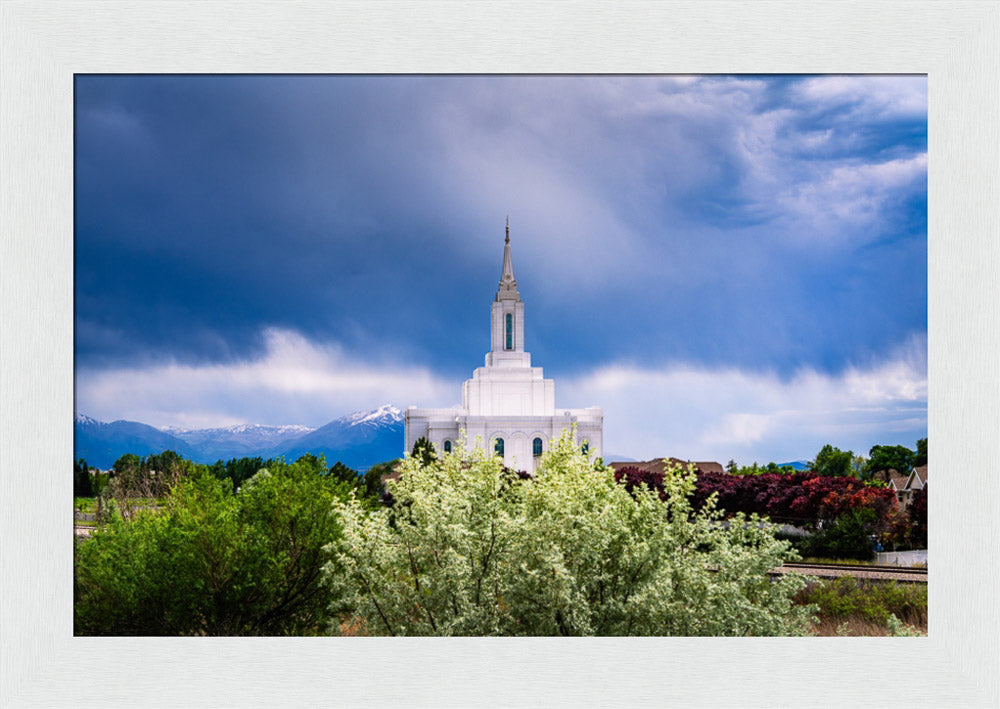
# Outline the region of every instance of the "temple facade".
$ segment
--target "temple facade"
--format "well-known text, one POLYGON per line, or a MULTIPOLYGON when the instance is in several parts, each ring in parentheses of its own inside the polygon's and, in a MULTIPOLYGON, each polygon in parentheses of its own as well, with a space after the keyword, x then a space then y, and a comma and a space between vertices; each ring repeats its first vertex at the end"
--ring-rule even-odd
POLYGON ((524 349, 524 304, 519 295, 513 273, 508 221, 498 290, 491 304, 491 350, 486 354, 484 366, 475 369, 471 378, 463 383, 461 407, 446 409, 425 409, 409 406, 405 413, 405 447, 410 453, 416 440, 425 436, 439 452, 451 452, 464 434, 467 447, 486 448, 501 456, 505 465, 516 470, 534 471, 542 455, 564 430, 575 428, 576 441, 592 459, 602 455, 603 412, 598 406, 581 409, 556 409, 554 380, 544 378, 542 367, 531 367, 531 354, 524 349))

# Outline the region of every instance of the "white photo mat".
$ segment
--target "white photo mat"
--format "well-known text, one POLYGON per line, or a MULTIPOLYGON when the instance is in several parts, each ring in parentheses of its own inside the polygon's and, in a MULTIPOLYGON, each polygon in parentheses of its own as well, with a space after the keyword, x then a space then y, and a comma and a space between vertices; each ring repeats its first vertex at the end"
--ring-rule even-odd
POLYGON ((998 706, 1000 654, 1000 542, 995 530, 1000 472, 1000 350, 998 85, 998 5, 992 2, 690 3, 228 3, 92 2, 41 4, 4 2, 0 16, 0 208, 0 323, 0 706, 118 707, 271 706, 998 706), (655 639, 73 638, 72 631, 71 465, 73 458, 73 75, 77 73, 915 73, 929 76, 929 435, 935 488, 931 502, 930 636, 926 638, 655 639))

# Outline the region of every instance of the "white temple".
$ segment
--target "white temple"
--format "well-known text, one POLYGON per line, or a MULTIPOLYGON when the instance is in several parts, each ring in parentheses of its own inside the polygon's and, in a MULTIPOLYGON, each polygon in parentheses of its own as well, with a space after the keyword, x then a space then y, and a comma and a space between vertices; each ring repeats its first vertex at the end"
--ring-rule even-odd
POLYGON ((505 465, 513 469, 533 472, 543 452, 566 430, 576 425, 575 439, 592 459, 602 455, 603 412, 598 406, 581 409, 556 409, 554 401, 554 380, 544 379, 542 367, 531 367, 531 355, 524 350, 524 305, 518 293, 511 261, 508 220, 499 286, 491 307, 491 350, 485 355, 485 366, 477 368, 463 386, 462 406, 448 409, 423 409, 411 406, 405 412, 405 450, 410 453, 416 440, 425 436, 439 452, 450 452, 464 433, 468 448, 488 446, 502 457, 505 465))

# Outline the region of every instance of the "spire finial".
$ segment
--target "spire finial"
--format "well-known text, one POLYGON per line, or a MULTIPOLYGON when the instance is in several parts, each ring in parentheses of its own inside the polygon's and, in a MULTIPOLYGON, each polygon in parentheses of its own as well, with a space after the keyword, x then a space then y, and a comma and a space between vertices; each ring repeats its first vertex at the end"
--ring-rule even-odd
POLYGON ((506 233, 505 238, 505 244, 510 242, 509 241, 509 214, 506 219, 506 225, 505 229, 506 233))

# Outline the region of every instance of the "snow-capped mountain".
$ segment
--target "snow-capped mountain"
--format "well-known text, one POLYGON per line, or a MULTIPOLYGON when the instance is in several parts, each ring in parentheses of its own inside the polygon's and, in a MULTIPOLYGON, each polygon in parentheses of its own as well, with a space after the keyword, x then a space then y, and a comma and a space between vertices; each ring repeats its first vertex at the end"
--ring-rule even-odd
POLYGON ((169 433, 141 423, 121 420, 110 422, 101 422, 87 416, 77 414, 74 429, 75 459, 85 458, 89 465, 104 469, 109 468, 122 454, 131 453, 141 456, 160 453, 166 450, 172 450, 187 458, 193 458, 197 452, 183 440, 169 433))
POLYGON ((403 417, 401 411, 396 407, 390 404, 385 404, 380 407, 372 411, 364 412, 355 412, 339 419, 336 421, 346 423, 351 426, 356 426, 363 425, 381 427, 391 427, 403 421, 403 417))
POLYGON ((199 450, 202 455, 214 459, 226 459, 236 457, 254 457, 262 451, 278 447, 310 433, 315 429, 299 425, 272 426, 253 424, 240 424, 229 427, 202 429, 183 429, 171 427, 164 427, 160 429, 182 440, 199 450))
POLYGON ((335 420, 299 438, 283 448, 280 453, 289 461, 307 452, 324 455, 330 465, 339 460, 349 467, 357 469, 366 469, 377 463, 403 456, 403 416, 397 407, 387 404, 373 411, 353 413, 335 420))
POLYGON ((248 424, 206 429, 156 428, 138 422, 120 421, 105 424, 82 414, 76 414, 75 425, 76 458, 84 457, 89 465, 107 469, 124 453, 133 453, 142 456, 173 450, 188 459, 204 463, 243 457, 272 458, 282 456, 291 462, 304 453, 323 454, 329 466, 339 460, 351 468, 363 470, 377 463, 400 457, 403 451, 403 416, 398 408, 390 404, 385 404, 373 410, 351 413, 316 429, 300 425, 271 426, 248 424))

